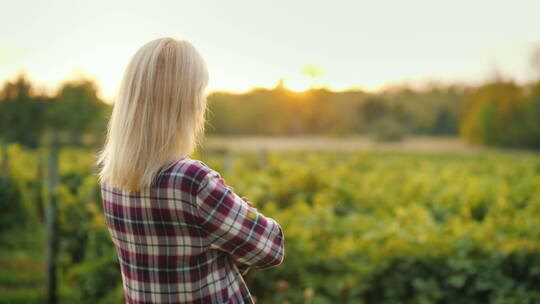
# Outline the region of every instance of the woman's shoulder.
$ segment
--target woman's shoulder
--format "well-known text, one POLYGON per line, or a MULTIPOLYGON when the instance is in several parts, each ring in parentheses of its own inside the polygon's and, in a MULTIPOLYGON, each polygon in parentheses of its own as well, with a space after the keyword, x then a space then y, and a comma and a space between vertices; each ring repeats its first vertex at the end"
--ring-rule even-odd
POLYGON ((185 157, 177 161, 166 171, 170 171, 170 176, 178 180, 185 180, 186 178, 191 182, 198 184, 202 182, 207 175, 212 174, 219 174, 214 169, 204 162, 200 160, 187 157, 185 157))

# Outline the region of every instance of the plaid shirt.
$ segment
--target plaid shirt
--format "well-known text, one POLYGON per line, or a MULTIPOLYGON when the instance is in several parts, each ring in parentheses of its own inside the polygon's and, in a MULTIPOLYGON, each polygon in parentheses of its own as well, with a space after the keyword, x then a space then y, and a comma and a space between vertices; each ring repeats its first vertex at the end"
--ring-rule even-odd
POLYGON ((128 192, 115 188, 111 188, 105 183, 101 184, 102 204, 107 226, 119 260, 126 303, 142 304, 148 303, 254 303, 243 277, 250 268, 267 269, 282 264, 285 254, 284 235, 280 226, 274 219, 265 216, 237 195, 218 173, 201 161, 185 157, 162 168, 151 188, 138 192, 128 192))

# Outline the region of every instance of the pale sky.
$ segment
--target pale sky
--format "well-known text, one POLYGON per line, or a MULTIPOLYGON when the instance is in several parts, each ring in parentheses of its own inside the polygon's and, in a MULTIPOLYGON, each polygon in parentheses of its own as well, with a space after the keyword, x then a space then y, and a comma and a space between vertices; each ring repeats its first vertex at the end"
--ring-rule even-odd
POLYGON ((55 90, 61 82, 79 74, 95 79, 101 89, 100 96, 108 101, 113 101, 126 65, 137 49, 150 40, 167 36, 190 41, 207 61, 210 75, 209 92, 216 90, 244 91, 256 86, 274 87, 281 76, 285 77, 285 85, 295 90, 302 90, 312 86, 325 85, 334 90, 342 90, 355 87, 374 91, 387 84, 407 82, 419 85, 432 78, 441 82, 459 82, 478 83, 491 77, 495 69, 523 84, 536 76, 529 60, 536 47, 540 47, 540 0, 486 1, 465 0, 327 1, 277 1, 195 1, 111 1, 38 0, 34 1, 0 0, 0 82, 12 79, 17 72, 24 71, 35 84, 55 90), (324 73, 317 79, 311 79, 301 72, 305 64, 318 66, 324 73))

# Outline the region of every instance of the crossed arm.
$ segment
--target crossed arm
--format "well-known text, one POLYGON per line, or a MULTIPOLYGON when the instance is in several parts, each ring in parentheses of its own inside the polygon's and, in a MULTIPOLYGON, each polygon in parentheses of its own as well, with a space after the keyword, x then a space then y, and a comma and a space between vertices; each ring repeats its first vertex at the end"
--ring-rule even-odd
POLYGON ((200 227, 206 237, 213 248, 221 250, 231 255, 242 274, 246 274, 250 268, 263 269, 268 269, 279 265, 283 262, 285 253, 284 240, 284 234, 279 224, 273 219, 262 214, 245 198, 240 198, 216 171, 211 171, 205 176, 200 185, 196 200, 200 227))

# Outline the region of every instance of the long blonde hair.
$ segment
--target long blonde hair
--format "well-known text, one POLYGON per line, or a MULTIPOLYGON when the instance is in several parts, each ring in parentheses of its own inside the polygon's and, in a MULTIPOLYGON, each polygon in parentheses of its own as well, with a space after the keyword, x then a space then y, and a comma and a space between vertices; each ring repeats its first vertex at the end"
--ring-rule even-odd
POLYGON ((192 153, 199 144, 204 132, 206 101, 205 90, 208 83, 208 72, 206 63, 194 46, 187 41, 166 37, 153 40, 143 45, 134 55, 125 70, 107 129, 107 135, 103 149, 98 151, 96 163, 99 169, 99 183, 106 182, 109 186, 131 191, 137 191, 150 186, 159 170, 165 165, 187 156, 192 153))

